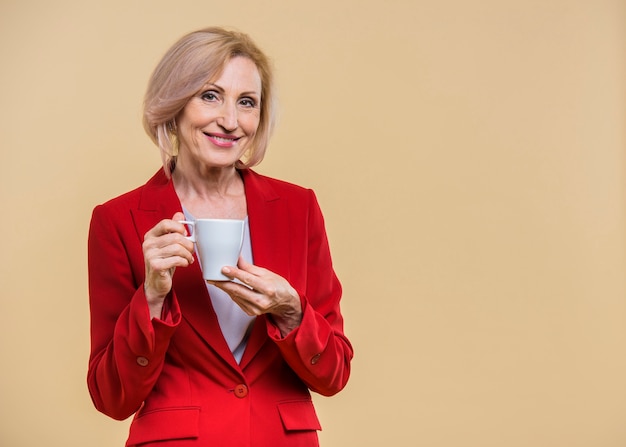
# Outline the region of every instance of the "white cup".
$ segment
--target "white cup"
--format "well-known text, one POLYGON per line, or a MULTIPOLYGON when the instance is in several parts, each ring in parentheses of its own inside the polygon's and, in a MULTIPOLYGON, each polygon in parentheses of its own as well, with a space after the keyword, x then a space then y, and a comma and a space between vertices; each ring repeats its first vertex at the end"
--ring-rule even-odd
POLYGON ((231 279, 221 273, 221 269, 226 265, 236 266, 242 248, 244 232, 244 220, 222 219, 197 219, 193 221, 179 221, 191 228, 191 234, 187 238, 195 243, 204 280, 226 281, 231 279))

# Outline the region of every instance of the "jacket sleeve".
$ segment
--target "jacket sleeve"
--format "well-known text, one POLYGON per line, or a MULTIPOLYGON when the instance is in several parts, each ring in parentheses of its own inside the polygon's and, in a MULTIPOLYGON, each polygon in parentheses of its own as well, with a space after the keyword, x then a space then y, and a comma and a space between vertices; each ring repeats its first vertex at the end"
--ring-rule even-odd
POLYGON ((180 309, 174 296, 168 297, 162 320, 151 320, 143 288, 141 242, 130 220, 128 210, 123 213, 102 205, 94 209, 90 226, 88 242, 88 264, 91 329, 91 348, 87 381, 90 394, 96 408, 111 417, 120 420, 125 419, 137 411, 152 389, 161 371, 169 341, 180 321, 180 309))
POLYGON ((343 318, 340 309, 340 301, 342 294, 342 287, 334 271, 322 214, 314 193, 309 190, 309 204, 307 228, 306 273, 305 290, 299 290, 303 309, 302 324, 282 339, 279 329, 268 319, 268 334, 278 346, 285 360, 310 389, 322 395, 331 396, 342 390, 347 383, 350 373, 350 365, 353 355, 353 348, 344 333, 343 318))

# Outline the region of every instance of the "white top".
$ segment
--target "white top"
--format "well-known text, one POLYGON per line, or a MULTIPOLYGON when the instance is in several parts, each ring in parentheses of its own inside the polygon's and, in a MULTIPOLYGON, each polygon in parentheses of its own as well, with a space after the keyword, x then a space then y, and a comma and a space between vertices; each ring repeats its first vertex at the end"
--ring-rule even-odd
MULTIPOLYGON (((216 313, 222 333, 237 363, 240 363, 247 344, 248 336, 252 327, 255 317, 247 315, 224 291, 212 285, 207 283, 207 287, 213 307, 216 313)), ((244 227, 244 235, 241 255, 248 263, 253 263, 248 216, 246 217, 244 227)), ((187 210, 183 208, 186 220, 196 220, 187 210)))

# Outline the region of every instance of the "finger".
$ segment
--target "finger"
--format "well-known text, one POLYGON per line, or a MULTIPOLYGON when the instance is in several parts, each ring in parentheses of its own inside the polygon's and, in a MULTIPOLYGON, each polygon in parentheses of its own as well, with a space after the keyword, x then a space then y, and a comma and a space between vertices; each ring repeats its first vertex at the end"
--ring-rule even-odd
POLYGON ((263 313, 260 308, 253 303, 238 295, 231 296, 231 298, 235 304, 237 304, 247 315, 252 316, 258 316, 263 313))
POLYGON ((185 267, 189 266, 191 262, 188 258, 181 256, 172 256, 163 258, 160 257, 148 259, 146 263, 149 272, 153 272, 161 274, 161 272, 168 272, 173 269, 177 267, 185 267))
POLYGON ((147 233, 144 240, 144 246, 155 248, 163 248, 172 245, 180 245, 187 248, 193 248, 193 243, 183 235, 177 232, 167 232, 157 236, 147 233))
POLYGON ((264 285, 277 275, 266 269, 253 265, 255 264, 250 263, 240 256, 239 258, 237 267, 231 266, 227 266, 223 267, 222 272, 223 274, 231 279, 235 280, 235 279, 254 289, 259 290, 264 289, 264 285))
POLYGON ((241 291, 245 289, 249 291, 252 290, 251 287, 247 286, 241 282, 233 280, 222 280, 218 281, 210 280, 206 280, 207 283, 216 287, 220 289, 231 296, 231 297, 238 294, 241 294, 241 291))
POLYGON ((182 212, 177 212, 173 215, 172 219, 174 222, 181 223, 184 229, 184 233, 182 233, 185 237, 189 236, 189 232, 186 224, 182 224, 181 221, 183 221, 187 220, 185 216, 182 212))
POLYGON ((239 269, 249 272, 257 276, 264 276, 270 272, 266 269, 257 266, 247 261, 241 256, 240 256, 238 260, 238 264, 237 265, 239 269))
POLYGON ((256 289, 262 285, 261 278, 251 273, 236 267, 228 266, 224 266, 221 271, 227 277, 234 281, 238 281, 249 288, 249 289, 256 289))
POLYGON ((158 237, 149 237, 144 240, 143 246, 144 258, 148 259, 153 258, 165 258, 171 256, 180 256, 186 258, 189 262, 193 262, 193 258, 194 248, 193 243, 178 233, 169 233, 158 237))
POLYGON ((259 293, 253 290, 249 287, 243 284, 230 281, 206 281, 209 283, 220 289, 226 293, 234 299, 237 297, 242 298, 246 300, 256 300, 259 293))
POLYGON ((262 295, 251 290, 247 287, 230 281, 207 281, 209 282, 229 295, 230 298, 247 314, 251 316, 259 315, 263 313, 259 300, 262 299, 262 295))
MULTIPOLYGON (((187 232, 186 226, 177 220, 168 219, 164 219, 156 225, 145 234, 144 239, 151 237, 158 237, 170 233, 177 233, 186 236, 187 232)), ((179 214, 182 215, 182 213, 176 213, 175 216, 179 214)))

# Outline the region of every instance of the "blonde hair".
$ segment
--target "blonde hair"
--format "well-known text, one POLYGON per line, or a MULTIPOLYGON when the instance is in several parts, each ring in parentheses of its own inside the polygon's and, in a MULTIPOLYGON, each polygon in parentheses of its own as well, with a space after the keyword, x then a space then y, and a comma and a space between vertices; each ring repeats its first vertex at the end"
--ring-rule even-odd
POLYGON ((190 99, 200 91, 207 82, 219 76, 227 62, 234 57, 241 56, 249 58, 257 67, 261 80, 261 105, 259 126, 242 160, 238 161, 237 166, 242 168, 255 166, 262 161, 275 123, 275 105, 272 69, 268 58, 246 34, 217 27, 210 27, 187 34, 179 39, 165 54, 156 67, 149 81, 144 101, 143 125, 148 134, 160 150, 165 172, 169 176, 175 167, 177 154, 176 127, 176 118, 190 99))

